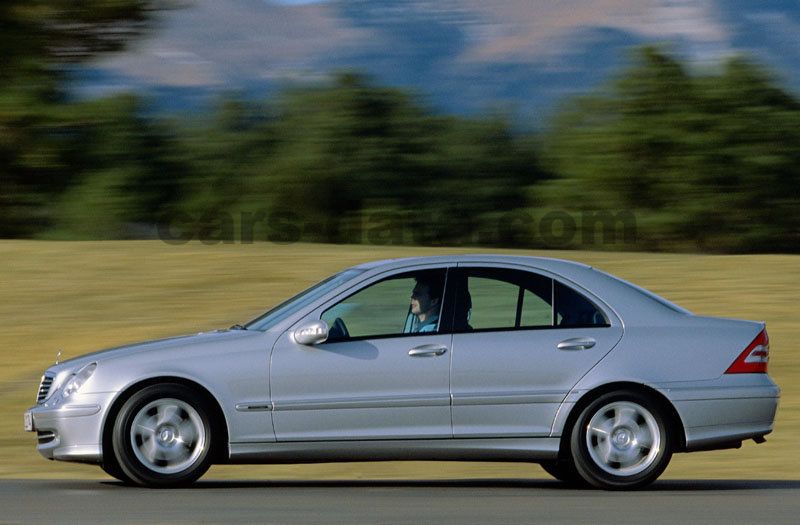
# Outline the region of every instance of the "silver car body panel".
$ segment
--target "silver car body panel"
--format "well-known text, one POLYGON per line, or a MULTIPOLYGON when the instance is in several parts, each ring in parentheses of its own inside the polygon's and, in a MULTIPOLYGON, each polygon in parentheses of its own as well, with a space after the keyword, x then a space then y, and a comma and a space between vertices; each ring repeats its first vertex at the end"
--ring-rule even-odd
POLYGON ((38 450, 45 458, 80 462, 99 463, 103 457, 99 437, 102 430, 103 418, 100 408, 110 406, 114 393, 98 394, 77 393, 71 403, 58 407, 38 406, 32 409, 35 426, 39 434, 38 441, 38 450))
POLYGON ((556 438, 523 439, 519 438, 502 438, 498 439, 433 439, 342 441, 285 442, 260 445, 256 444, 232 444, 231 449, 231 463, 294 463, 413 460, 468 461, 537 461, 555 459, 558 455, 560 440, 556 438))
POLYGON ((628 325, 620 344, 574 387, 567 398, 553 427, 553 435, 562 435, 569 411, 573 404, 593 390, 613 382, 645 385, 659 392, 673 405, 681 419, 687 450, 711 447, 716 443, 721 445, 771 432, 779 396, 779 389, 766 374, 723 374, 734 359, 764 328, 764 323, 676 314, 657 317, 646 324, 628 325))
POLYGON ((681 420, 687 449, 712 448, 737 440, 763 436, 771 431, 780 391, 766 374, 723 375, 726 368, 765 325, 761 323, 696 316, 657 297, 583 264, 547 258, 485 255, 464 255, 378 261, 358 266, 363 271, 263 332, 248 330, 218 331, 125 346, 72 359, 49 368, 46 373, 54 378, 48 399, 30 410, 43 456, 54 459, 101 462, 102 438, 111 407, 137 384, 173 378, 203 387, 219 404, 227 426, 232 461, 338 461, 348 459, 499 459, 538 460, 553 457, 572 409, 595 390, 621 384, 640 385, 660 393, 675 409, 681 420), (609 318, 609 327, 505 331, 456 334, 433 334, 309 346, 296 345, 290 332, 304 321, 319 319, 322 312, 344 296, 392 274, 426 267, 492 266, 523 269, 549 276, 589 297, 609 318), (94 361, 98 368, 78 393, 59 401, 59 391, 71 373, 94 361), (555 348, 564 339, 589 335, 599 342, 594 348, 569 353, 555 348), (421 359, 408 358, 407 350, 421 344, 437 344, 449 349, 444 355, 421 359))
POLYGON ((294 344, 288 334, 280 338, 272 353, 271 385, 274 410, 273 416, 277 440, 448 438, 452 436, 449 385, 449 353, 434 358, 420 359, 409 358, 408 350, 421 344, 449 345, 450 335, 429 334, 421 337, 403 337, 338 343, 309 347, 294 344))

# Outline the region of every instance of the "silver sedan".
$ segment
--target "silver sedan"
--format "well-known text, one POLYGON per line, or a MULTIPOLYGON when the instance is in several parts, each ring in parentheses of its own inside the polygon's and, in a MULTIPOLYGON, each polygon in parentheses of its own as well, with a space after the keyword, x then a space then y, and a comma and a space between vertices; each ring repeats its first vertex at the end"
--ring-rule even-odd
POLYGON ((24 414, 26 429, 37 433, 39 451, 45 458, 98 464, 109 474, 128 483, 153 486, 181 486, 197 480, 213 463, 278 463, 389 460, 519 461, 541 464, 552 476, 572 484, 627 490, 651 483, 664 471, 673 453, 739 447, 744 439, 762 443, 773 426, 780 391, 767 374, 769 346, 765 323, 697 316, 650 292, 591 267, 570 261, 531 257, 466 255, 378 261, 347 269, 298 294, 249 323, 224 330, 131 345, 79 357, 47 368, 41 381, 36 405, 24 414))

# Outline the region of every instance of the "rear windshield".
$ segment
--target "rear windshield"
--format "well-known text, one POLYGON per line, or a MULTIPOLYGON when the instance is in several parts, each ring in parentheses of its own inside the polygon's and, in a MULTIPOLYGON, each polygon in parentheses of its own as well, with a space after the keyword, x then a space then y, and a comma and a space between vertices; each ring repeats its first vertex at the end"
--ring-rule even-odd
POLYGON ((679 313, 692 315, 692 312, 646 289, 620 278, 602 271, 595 268, 595 271, 607 276, 618 282, 622 283, 636 292, 647 297, 672 310, 679 313))

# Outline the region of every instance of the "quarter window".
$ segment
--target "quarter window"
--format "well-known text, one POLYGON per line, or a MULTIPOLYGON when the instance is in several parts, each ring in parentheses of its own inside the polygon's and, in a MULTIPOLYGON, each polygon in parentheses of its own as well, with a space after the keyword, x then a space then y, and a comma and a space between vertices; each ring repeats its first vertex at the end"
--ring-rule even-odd
POLYGON ((608 325, 608 321, 598 308, 593 305, 588 299, 574 290, 560 283, 556 282, 554 291, 555 301, 555 319, 557 327, 573 327, 604 326, 608 325))

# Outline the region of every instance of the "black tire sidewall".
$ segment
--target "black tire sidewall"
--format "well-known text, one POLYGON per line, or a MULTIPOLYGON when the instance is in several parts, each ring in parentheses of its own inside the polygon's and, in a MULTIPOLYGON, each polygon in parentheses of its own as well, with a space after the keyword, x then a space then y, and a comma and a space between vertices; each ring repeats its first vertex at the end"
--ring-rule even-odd
POLYGON ((570 449, 576 470, 585 481, 595 487, 610 490, 629 490, 643 487, 651 483, 661 475, 669 463, 672 453, 672 436, 662 408, 652 397, 645 394, 633 391, 617 391, 601 395, 582 410, 572 429, 570 440, 570 449), (652 464, 643 471, 632 476, 616 476, 609 473, 597 466, 589 454, 585 438, 585 429, 591 419, 599 409, 615 401, 629 401, 640 405, 646 409, 653 415, 661 433, 661 449, 652 464))
POLYGON ((112 454, 107 457, 104 456, 101 467, 104 472, 110 476, 126 484, 130 484, 134 481, 128 476, 124 472, 117 461, 115 456, 112 454))
POLYGON ((582 487, 587 484, 576 469, 573 461, 568 458, 560 458, 556 460, 541 461, 540 465, 547 473, 556 479, 574 487, 582 487))
POLYGON ((201 397, 195 390, 179 384, 150 385, 136 392, 123 404, 114 423, 112 438, 114 457, 123 474, 133 482, 140 485, 159 487, 181 486, 191 483, 200 477, 209 468, 213 457, 211 449, 213 445, 209 413, 201 397), (197 412, 203 423, 205 431, 205 442, 209 444, 194 463, 183 471, 173 474, 165 474, 153 471, 139 461, 134 452, 130 437, 131 426, 137 413, 150 402, 171 397, 183 401, 192 406, 197 412))

